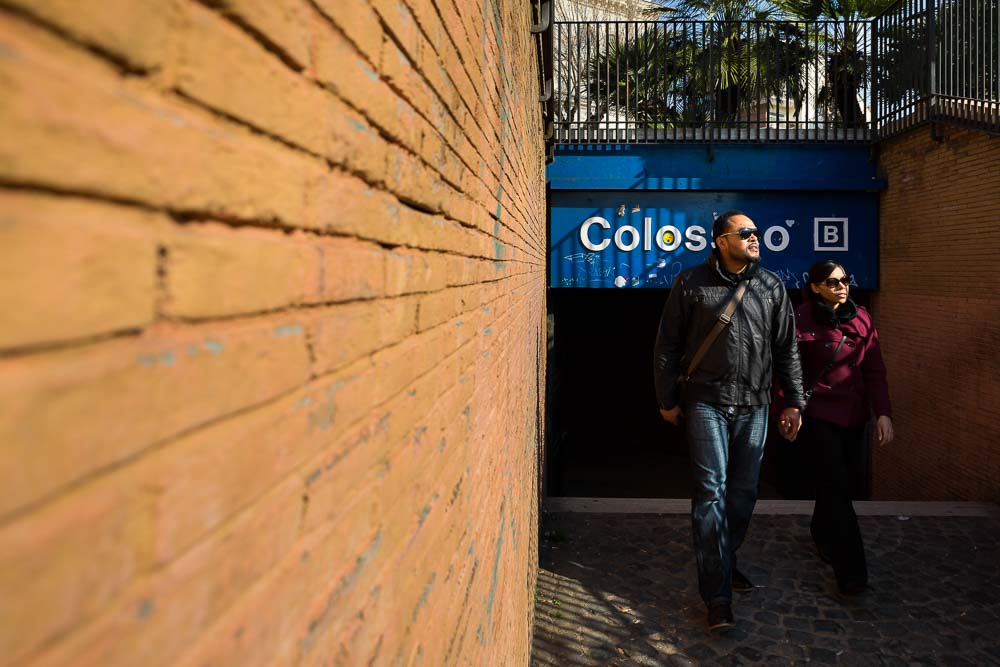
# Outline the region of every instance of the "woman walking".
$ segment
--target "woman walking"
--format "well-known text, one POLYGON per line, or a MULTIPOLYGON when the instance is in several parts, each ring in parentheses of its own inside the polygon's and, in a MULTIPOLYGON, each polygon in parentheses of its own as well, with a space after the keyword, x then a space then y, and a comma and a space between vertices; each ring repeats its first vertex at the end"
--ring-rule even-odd
POLYGON ((814 265, 809 272, 809 283, 804 289, 805 302, 796 309, 796 330, 808 400, 803 426, 798 436, 798 445, 812 462, 815 481, 815 504, 811 524, 811 533, 821 558, 832 564, 840 590, 846 594, 860 594, 868 588, 868 576, 864 547, 850 493, 849 463, 863 447, 864 426, 872 413, 876 418, 874 430, 877 443, 882 446, 894 439, 885 367, 881 353, 877 331, 867 310, 855 304, 849 297, 851 278, 840 264, 826 259, 814 265))

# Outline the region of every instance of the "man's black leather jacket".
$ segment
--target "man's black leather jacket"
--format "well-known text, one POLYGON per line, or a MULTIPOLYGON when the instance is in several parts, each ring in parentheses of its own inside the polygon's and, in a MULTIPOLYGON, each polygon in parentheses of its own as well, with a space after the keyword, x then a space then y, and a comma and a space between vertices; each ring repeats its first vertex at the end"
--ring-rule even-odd
POLYGON ((682 397, 676 382, 687 369, 693 356, 734 294, 738 282, 723 270, 714 252, 706 263, 682 272, 675 281, 662 313, 654 354, 654 368, 657 398, 661 409, 671 409, 683 401, 703 401, 726 406, 754 406, 770 404, 773 368, 785 393, 787 406, 804 408, 801 366, 797 348, 793 312, 785 287, 777 275, 752 263, 737 279, 751 281, 730 323, 710 348, 691 378, 684 385, 682 397))

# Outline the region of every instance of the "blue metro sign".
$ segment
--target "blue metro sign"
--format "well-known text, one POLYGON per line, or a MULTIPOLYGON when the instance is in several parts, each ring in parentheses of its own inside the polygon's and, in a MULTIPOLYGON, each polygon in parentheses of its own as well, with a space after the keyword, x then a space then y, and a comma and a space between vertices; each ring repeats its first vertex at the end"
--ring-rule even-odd
POLYGON ((711 230, 713 217, 732 208, 742 210, 764 231, 761 243, 762 265, 778 274, 789 288, 801 287, 810 266, 820 259, 834 259, 853 274, 856 286, 874 290, 878 285, 877 195, 873 192, 845 191, 755 191, 729 192, 633 190, 629 191, 553 190, 552 195, 549 256, 550 286, 556 288, 669 288, 680 271, 705 261, 711 249, 711 230))

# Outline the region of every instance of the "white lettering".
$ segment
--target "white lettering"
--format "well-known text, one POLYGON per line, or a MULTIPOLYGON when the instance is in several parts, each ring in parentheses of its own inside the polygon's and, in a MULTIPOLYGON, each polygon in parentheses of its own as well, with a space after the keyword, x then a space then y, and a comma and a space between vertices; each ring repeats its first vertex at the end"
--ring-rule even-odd
POLYGON ((592 225, 596 224, 606 230, 611 228, 610 223, 605 219, 599 216, 595 216, 587 219, 581 226, 580 231, 580 238, 582 245, 590 251, 597 252, 604 250, 610 243, 610 239, 604 239, 596 244, 591 242, 589 236, 589 230, 592 225))
MULTIPOLYGON (((599 216, 594 216, 585 220, 580 227, 579 238, 583 247, 592 252, 600 252, 608 248, 613 242, 615 247, 622 252, 629 252, 636 249, 641 243, 645 252, 652 250, 654 241, 657 248, 664 252, 674 252, 683 245, 686 250, 699 253, 709 247, 708 232, 704 226, 693 225, 682 230, 674 225, 666 225, 661 227, 652 234, 652 217, 644 217, 642 231, 631 225, 623 225, 616 230, 610 239, 600 233, 592 239, 591 228, 596 225, 604 230, 611 230, 612 226, 608 220, 599 216)), ((790 231, 782 226, 773 226, 765 230, 762 240, 766 248, 773 252, 782 252, 789 247, 791 239, 790 231)), ((824 246, 834 246, 841 241, 846 241, 846 229, 842 230, 838 225, 817 225, 817 235, 822 237, 824 246)))
POLYGON ((767 229, 763 238, 765 245, 770 251, 776 252, 780 252, 786 249, 790 242, 790 234, 782 227, 775 226, 767 229), (774 235, 780 235, 780 241, 774 242, 774 235))
POLYGON ((628 225, 624 225, 615 232, 614 238, 615 246, 622 251, 630 251, 634 249, 639 245, 640 239, 639 231, 635 227, 628 225), (627 245, 623 243, 622 237, 627 231, 631 236, 631 240, 627 245))
POLYGON ((685 229, 685 236, 687 240, 685 244, 686 249, 693 252, 697 252, 706 249, 707 243, 705 236, 707 230, 699 225, 695 225, 685 229))
POLYGON ((849 222, 847 218, 814 218, 814 251, 836 251, 845 252, 849 250, 849 222))

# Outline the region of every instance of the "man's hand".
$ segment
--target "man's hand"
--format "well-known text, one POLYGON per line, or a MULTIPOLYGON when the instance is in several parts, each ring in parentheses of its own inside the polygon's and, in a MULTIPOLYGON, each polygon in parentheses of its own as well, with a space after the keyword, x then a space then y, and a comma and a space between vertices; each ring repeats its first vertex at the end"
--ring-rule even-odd
POLYGON ((802 418, 800 408, 792 407, 788 407, 783 410, 779 421, 779 433, 786 439, 790 441, 795 440, 802 424, 802 418))
POLYGON ((875 433, 877 444, 881 446, 887 444, 893 440, 894 436, 894 432, 891 418, 885 415, 883 415, 878 417, 875 427, 875 433))
POLYGON ((679 404, 673 408, 669 410, 660 409, 660 413, 663 419, 675 426, 679 426, 680 418, 684 415, 679 404))

